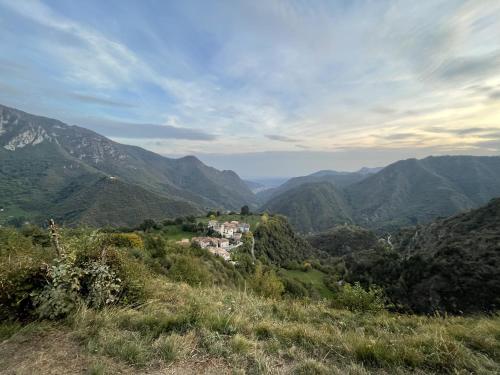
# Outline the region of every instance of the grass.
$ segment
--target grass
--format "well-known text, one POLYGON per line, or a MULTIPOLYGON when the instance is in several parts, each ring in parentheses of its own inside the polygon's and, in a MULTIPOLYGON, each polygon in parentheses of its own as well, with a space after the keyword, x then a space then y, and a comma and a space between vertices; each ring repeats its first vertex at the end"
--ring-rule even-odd
POLYGON ((320 271, 315 269, 311 269, 306 272, 299 270, 287 270, 283 269, 281 272, 288 276, 305 283, 310 283, 319 293, 322 297, 326 298, 330 298, 333 296, 333 292, 325 286, 324 279, 325 274, 320 271))
POLYGON ((183 231, 182 229, 182 225, 171 225, 164 227, 161 232, 168 240, 177 241, 187 238, 190 239, 195 236, 198 236, 199 234, 191 232, 183 231))
MULTIPOLYGON (((80 352, 95 359, 92 373, 100 373, 101 359, 107 358, 125 366, 130 366, 140 372, 146 368, 163 369, 202 363, 222 366, 221 373, 229 373, 229 369, 235 373, 362 374, 375 372, 397 374, 424 373, 470 373, 493 374, 500 372, 500 317, 430 317, 392 314, 387 312, 364 314, 332 309, 326 302, 308 302, 297 300, 280 300, 266 299, 239 291, 222 288, 193 288, 181 283, 170 283, 159 277, 151 282, 152 295, 149 302, 135 309, 115 307, 97 311, 83 308, 60 328, 72 332, 73 339, 80 343, 80 352)), ((18 327, 2 322, 0 332, 18 331, 18 327)), ((193 373, 205 371, 204 370, 193 368, 193 373)))

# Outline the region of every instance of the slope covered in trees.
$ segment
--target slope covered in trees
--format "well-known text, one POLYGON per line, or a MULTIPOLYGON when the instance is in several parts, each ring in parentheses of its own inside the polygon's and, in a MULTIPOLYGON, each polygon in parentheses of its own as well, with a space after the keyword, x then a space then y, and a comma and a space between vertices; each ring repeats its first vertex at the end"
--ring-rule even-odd
MULTIPOLYGON (((128 190, 138 189, 145 192, 138 193, 139 199, 135 200, 134 195, 128 195, 131 206, 139 207, 144 201, 143 197, 147 195, 146 201, 151 202, 155 200, 164 211, 164 217, 176 217, 181 207, 189 214, 208 207, 235 210, 246 204, 255 208, 255 196, 241 179, 233 171, 221 171, 207 166, 193 156, 176 159, 167 158, 138 147, 120 144, 89 130, 76 126, 70 126, 57 120, 33 115, 11 108, 0 105, 0 207, 5 211, 0 220, 19 217, 30 219, 46 214, 48 208, 59 212, 61 218, 71 218, 70 223, 79 222, 78 211, 63 212, 65 205, 58 206, 59 201, 65 201, 66 206, 76 206, 80 196, 72 196, 73 191, 79 194, 83 190, 96 197, 102 193, 116 207, 121 198, 96 189, 102 185, 94 183, 103 177, 115 177, 121 181, 121 185, 130 184, 128 190)), ((115 225, 114 217, 96 205, 92 213, 98 222, 115 225)), ((145 204, 143 209, 137 211, 137 220, 158 216, 153 204, 145 204)))
POLYGON ((330 183, 325 182, 300 185, 296 188, 293 188, 278 196, 270 200, 262 209, 271 213, 278 213, 287 217, 292 226, 302 232, 308 232, 328 229, 335 225, 348 223, 352 222, 352 215, 351 210, 345 199, 343 192, 330 183))
POLYGON ((325 182, 300 185, 275 196, 266 203, 262 208, 288 217, 294 228, 302 232, 322 231, 336 224, 351 222, 361 226, 381 231, 393 231, 403 226, 429 222, 433 219, 450 215, 485 204, 491 199, 500 196, 500 157, 444 156, 440 157, 429 157, 421 160, 411 159, 396 162, 356 183, 351 184, 341 189, 337 187, 328 187, 325 182))
POLYGON ((500 199, 495 199, 484 207, 444 219, 437 220, 429 224, 403 230, 391 239, 392 245, 383 242, 374 247, 352 252, 341 258, 346 270, 344 277, 346 281, 353 282, 359 281, 365 285, 374 284, 383 286, 391 299, 397 304, 412 311, 430 313, 434 311, 444 311, 452 313, 495 311, 500 304, 500 218, 500 199))

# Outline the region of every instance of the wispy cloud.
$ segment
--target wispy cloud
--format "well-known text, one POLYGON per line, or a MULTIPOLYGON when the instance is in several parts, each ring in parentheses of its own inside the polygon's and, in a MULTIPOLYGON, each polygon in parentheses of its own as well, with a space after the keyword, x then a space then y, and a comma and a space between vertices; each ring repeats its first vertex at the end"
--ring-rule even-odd
POLYGON ((85 103, 96 104, 105 106, 116 107, 131 108, 136 106, 130 103, 122 102, 106 98, 99 97, 91 95, 84 94, 78 93, 72 93, 68 95, 74 99, 81 102, 85 103))
POLYGON ((169 125, 146 124, 122 122, 112 121, 105 119, 92 118, 86 120, 86 127, 108 137, 124 139, 179 139, 184 140, 213 141, 217 137, 202 130, 181 128, 169 125))
POLYGON ((265 134, 266 138, 276 141, 293 143, 298 142, 298 140, 287 136, 274 134, 265 134))

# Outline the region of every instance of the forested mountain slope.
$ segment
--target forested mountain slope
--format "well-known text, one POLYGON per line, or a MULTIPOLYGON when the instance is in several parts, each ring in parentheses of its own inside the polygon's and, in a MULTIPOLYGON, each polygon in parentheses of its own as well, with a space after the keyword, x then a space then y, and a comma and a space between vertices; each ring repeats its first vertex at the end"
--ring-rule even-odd
MULTIPOLYGON (((150 216, 158 217, 158 208, 162 209, 164 217, 171 217, 181 213, 190 214, 209 208, 239 209, 242 204, 255 205, 255 197, 243 181, 233 171, 220 171, 205 165, 193 156, 176 159, 167 158, 134 146, 122 145, 84 128, 66 125, 60 121, 33 115, 0 105, 0 205, 4 210, 3 220, 13 217, 40 218, 46 214, 48 208, 73 222, 79 222, 79 212, 83 212, 91 202, 75 211, 65 212, 63 208, 73 206, 81 199, 75 195, 74 203, 72 194, 84 190, 92 196, 101 198, 101 193, 105 193, 106 201, 115 207, 121 197, 95 190, 103 185, 94 183, 103 177, 114 177, 121 182, 116 185, 128 191, 139 189, 145 194, 129 194, 130 206, 139 207, 146 195, 149 209, 140 210, 136 222, 150 216), (158 206, 154 208, 154 201, 158 201, 158 206)), ((106 224, 118 224, 103 208, 95 207, 92 219, 104 225, 100 217, 107 217, 106 224)))

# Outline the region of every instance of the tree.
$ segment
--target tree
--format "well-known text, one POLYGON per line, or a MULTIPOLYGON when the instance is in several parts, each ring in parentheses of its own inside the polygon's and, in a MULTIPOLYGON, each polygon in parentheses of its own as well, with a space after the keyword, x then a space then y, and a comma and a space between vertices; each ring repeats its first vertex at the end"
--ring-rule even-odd
POLYGON ((151 219, 146 219, 140 224, 138 228, 144 232, 149 231, 152 229, 156 229, 158 227, 155 221, 151 219))
POLYGON ((248 205, 245 205, 241 207, 241 210, 240 214, 243 215, 249 215, 250 213, 250 211, 248 205))

